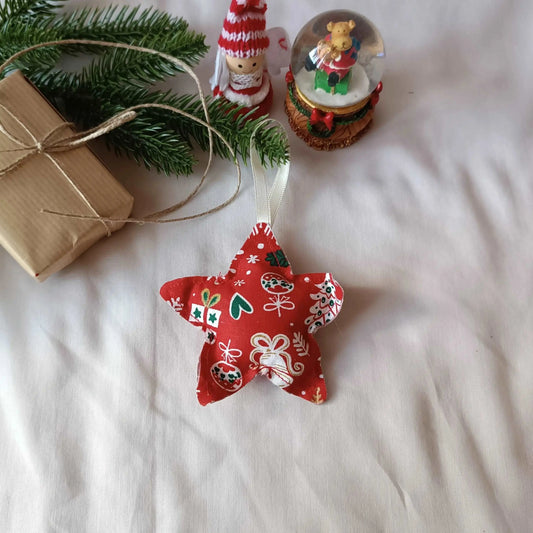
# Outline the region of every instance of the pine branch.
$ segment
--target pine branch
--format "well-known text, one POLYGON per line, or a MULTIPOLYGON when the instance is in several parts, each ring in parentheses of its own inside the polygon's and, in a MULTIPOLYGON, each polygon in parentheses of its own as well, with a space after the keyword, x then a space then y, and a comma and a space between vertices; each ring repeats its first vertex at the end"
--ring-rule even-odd
MULTIPOLYGON (((80 75, 62 72, 51 75, 31 75, 31 79, 66 116, 84 128, 93 127, 113 114, 127 107, 144 103, 155 103, 168 105, 182 110, 205 121, 205 117, 199 96, 191 95, 176 95, 170 92, 154 91, 134 86, 93 85, 89 79, 82 80, 80 75), (103 113, 104 102, 111 103, 108 116, 103 113)), ((248 158, 251 135, 262 119, 249 120, 229 103, 208 97, 208 110, 212 126, 224 136, 238 155, 246 162, 248 158)), ((209 145, 208 134, 205 127, 185 117, 164 110, 154 109, 146 109, 139 114, 147 124, 158 124, 165 130, 164 136, 169 132, 186 145, 192 145, 194 141, 203 151, 207 150, 209 145)), ((288 160, 288 143, 283 131, 274 125, 267 125, 256 132, 256 144, 263 164, 277 165, 288 160)), ((177 160, 170 163, 157 152, 151 158, 149 150, 142 150, 145 166, 167 173, 187 174, 177 160)), ((121 147, 120 143, 125 139, 119 135, 108 135, 108 145, 121 148, 121 153, 134 157, 139 155, 136 140, 132 138, 131 143, 121 147), (135 144, 135 148, 129 146, 135 144)), ((215 155, 230 159, 230 152, 217 136, 213 136, 215 155)), ((149 148, 150 143, 140 128, 134 130, 139 137, 139 144, 146 141, 149 148)), ((186 166, 192 165, 193 158, 189 158, 186 166)), ((149 132, 147 137, 151 138, 153 132, 149 132)))
MULTIPOLYGON (((27 21, 23 18, 12 18, 0 24, 0 61, 2 63, 15 53, 26 48, 39 43, 57 39, 58 35, 52 30, 40 19, 36 19, 31 22, 27 21)), ((56 47, 46 47, 28 53, 7 68, 7 72, 0 73, 0 79, 9 71, 19 68, 25 73, 36 71, 48 71, 56 65, 62 52, 56 47)))
POLYGON ((188 23, 180 18, 173 17, 167 13, 150 8, 142 10, 140 6, 133 7, 127 6, 120 7, 112 5, 104 8, 82 8, 60 16, 54 21, 53 26, 65 35, 76 36, 81 38, 130 41, 132 39, 142 39, 148 31, 169 37, 169 31, 182 32, 188 29, 188 23))
MULTIPOLYGON (((85 39, 118 42, 153 48, 176 57, 191 66, 197 63, 207 52, 209 47, 205 45, 205 36, 192 31, 185 20, 151 8, 141 10, 140 6, 134 7, 126 6, 119 8, 115 5, 104 8, 85 8, 57 17, 50 26, 64 39, 85 39)), ((106 70, 111 62, 114 67, 121 66, 121 70, 115 74, 115 80, 135 78, 144 83, 152 83, 174 74, 181 69, 161 58, 126 50, 107 50, 101 47, 84 47, 75 45, 63 48, 65 52, 76 55, 82 52, 97 53, 108 57, 100 67, 96 60, 90 68, 96 71, 106 70)))
MULTIPOLYGON (((144 54, 126 49, 108 49, 99 57, 95 59, 81 71, 81 84, 102 85, 123 85, 130 84, 142 87, 165 79, 182 70, 174 64, 155 55, 144 54)), ((190 64, 197 60, 189 51, 184 51, 184 47, 172 46, 171 42, 167 43, 164 47, 154 41, 153 36, 134 43, 140 46, 155 49, 169 54, 190 64)), ((185 42, 187 37, 181 36, 185 42)))
MULTIPOLYGON (((142 10, 138 7, 85 8, 55 17, 41 14, 28 19, 22 16, 24 4, 34 4, 44 10, 45 3, 50 9, 54 4, 48 0, 7 0, 4 8, 6 19, 4 23, 0 22, 0 58, 5 59, 17 51, 41 42, 65 39, 90 39, 124 43, 153 48, 176 57, 191 66, 197 63, 206 53, 205 36, 190 30, 185 20, 151 8, 142 10), (21 16, 11 15, 14 11, 21 16)), ((182 69, 162 58, 127 50, 112 50, 95 46, 72 45, 40 49, 21 58, 13 68, 20 68, 26 74, 34 69, 51 70, 58 60, 60 52, 72 55, 87 53, 100 55, 84 71, 85 76, 108 83, 120 83, 153 84, 175 74, 182 69)), ((64 0, 56 0, 57 6, 64 0)))
MULTIPOLYGON (((124 155, 134 160, 148 169, 155 169, 166 174, 188 175, 192 173, 195 162, 188 143, 182 139, 162 121, 158 121, 144 112, 140 112, 134 120, 109 133, 105 137, 106 144, 118 155, 124 155)), ((96 126, 122 110, 126 107, 118 97, 115 102, 106 99, 98 100, 89 92, 81 90, 62 93, 56 88, 49 92, 42 84, 40 88, 48 99, 60 110, 64 116, 73 121, 82 129, 86 129, 96 126)))
POLYGON ((18 19, 29 20, 36 17, 45 17, 52 16, 58 7, 59 7, 67 0, 5 0, 4 5, 0 5, 0 24, 13 19, 18 19))
MULTIPOLYGON (((181 139, 163 123, 154 122, 147 114, 140 113, 135 120, 109 133, 105 138, 106 144, 118 155, 124 155, 136 161, 138 165, 143 165, 148 169, 152 168, 167 175, 190 175, 193 171, 193 167, 196 162, 188 144, 181 139)), ((102 119, 95 121, 98 123, 118 112, 122 109, 122 105, 114 106, 109 103, 102 107, 102 119)))
MULTIPOLYGON (((264 119, 249 120, 240 108, 236 108, 232 103, 220 99, 216 100, 208 96, 207 104, 211 125, 221 133, 228 141, 234 151, 246 162, 249 156, 250 140, 252 134, 264 119)), ((176 95, 171 92, 152 91, 142 88, 122 88, 120 93, 110 91, 107 86, 105 99, 120 101, 126 107, 141 103, 156 103, 172 106, 205 121, 205 115, 200 98, 196 95, 176 95)), ((203 151, 207 151, 209 147, 209 137, 206 128, 202 125, 186 117, 163 110, 157 109, 145 109, 143 114, 152 120, 165 123, 167 127, 176 133, 190 144, 196 143, 203 151)), ((263 164, 278 165, 288 160, 288 143, 283 130, 272 124, 268 124, 256 132, 256 144, 263 164)), ((228 159, 232 156, 227 147, 218 136, 213 135, 214 149, 215 155, 228 159)))
MULTIPOLYGON (((235 108, 233 104, 219 99, 215 100, 208 96, 207 101, 211 125, 227 139, 232 148, 246 163, 249 155, 251 137, 259 124, 263 122, 263 118, 253 120, 247 119, 241 108, 235 108)), ((288 158, 288 142, 283 130, 270 122, 256 131, 255 142, 262 164, 274 166, 287 162, 288 158)), ((170 114, 161 110, 153 109, 146 111, 156 120, 162 120, 166 117, 167 125, 190 143, 195 142, 205 152, 209 146, 209 137, 205 127, 185 117, 170 114)), ((169 93, 155 93, 150 93, 149 99, 161 103, 167 103, 203 120, 205 116, 199 97, 188 95, 177 97, 169 93)), ((227 147, 217 136, 213 135, 214 147, 214 153, 226 159, 230 159, 230 153, 227 147)))

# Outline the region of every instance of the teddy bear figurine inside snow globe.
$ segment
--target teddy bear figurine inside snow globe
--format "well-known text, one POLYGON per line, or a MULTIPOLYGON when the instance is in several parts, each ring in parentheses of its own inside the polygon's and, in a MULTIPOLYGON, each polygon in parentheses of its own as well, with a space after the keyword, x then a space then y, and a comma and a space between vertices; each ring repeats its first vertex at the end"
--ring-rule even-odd
POLYGON ((285 103, 285 107, 292 129, 311 147, 321 150, 331 150, 352 145, 367 130, 373 118, 374 110, 383 86, 381 81, 384 69, 385 50, 382 37, 373 23, 363 16, 349 10, 332 10, 321 14, 310 20, 299 33, 292 48, 291 66, 286 78, 288 88, 285 103))

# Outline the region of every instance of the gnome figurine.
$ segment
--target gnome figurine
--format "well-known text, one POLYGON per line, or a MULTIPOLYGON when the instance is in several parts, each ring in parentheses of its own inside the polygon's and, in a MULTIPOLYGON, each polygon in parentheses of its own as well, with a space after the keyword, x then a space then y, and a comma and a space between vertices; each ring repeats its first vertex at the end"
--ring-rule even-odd
POLYGON ((270 74, 279 74, 282 67, 288 66, 290 58, 290 48, 288 36, 283 28, 273 28, 267 31, 265 15, 267 8, 265 0, 232 0, 219 40, 214 73, 210 80, 214 97, 222 97, 235 104, 245 106, 244 113, 254 110, 247 118, 254 119, 268 113, 272 105, 273 93, 270 74))

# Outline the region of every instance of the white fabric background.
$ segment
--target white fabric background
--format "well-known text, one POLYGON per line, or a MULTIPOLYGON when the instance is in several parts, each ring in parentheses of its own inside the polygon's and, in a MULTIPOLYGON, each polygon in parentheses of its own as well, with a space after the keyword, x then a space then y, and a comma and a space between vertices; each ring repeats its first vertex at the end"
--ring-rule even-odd
MULTIPOLYGON (((369 17, 379 27, 387 44, 388 68, 373 130, 355 146, 328 154, 312 151, 292 134, 292 178, 274 230, 296 272, 331 270, 347 291, 344 308, 336 322, 318 334, 330 399, 316 407, 257 379, 233 397, 204 408, 195 397, 197 359, 203 340, 202 333, 177 317, 157 295, 161 283, 180 276, 224 273, 254 223, 253 188, 248 170, 239 199, 220 213, 189 223, 126 228, 94 246, 72 265, 39 286, 0 249, 0 530, 4 532, 518 532, 531 532, 533 491, 533 316, 530 303, 533 295, 532 52, 533 5, 530 0, 374 2, 326 4, 319 0, 270 1, 268 26, 284 25, 293 39, 306 20, 329 7, 350 7, 369 17)), ((174 179, 150 174, 102 151, 111 169, 136 197, 136 215, 167 205, 169 196, 182 197, 198 177, 174 179)), ((158 1, 155 5, 183 16, 214 45, 230 0, 185 2, 158 1)), ((185 213, 209 207, 234 186, 231 164, 218 160, 207 188, 185 213)), ((284 80, 276 79, 274 116, 286 123, 283 110, 284 80)), ((213 67, 214 48, 197 70, 206 86, 213 67)), ((193 86, 181 76, 173 86, 189 91, 193 86)))

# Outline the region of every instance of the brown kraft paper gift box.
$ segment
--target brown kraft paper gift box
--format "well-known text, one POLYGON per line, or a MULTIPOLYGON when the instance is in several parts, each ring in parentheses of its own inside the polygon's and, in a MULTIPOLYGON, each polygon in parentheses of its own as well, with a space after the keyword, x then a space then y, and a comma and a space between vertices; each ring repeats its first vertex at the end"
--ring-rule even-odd
MULTIPOLYGON (((71 218, 40 212, 44 209, 61 213, 126 219, 132 211, 133 199, 123 186, 116 181, 106 168, 87 146, 54 153, 33 153, 17 164, 15 163, 33 147, 65 121, 43 96, 18 70, 0 82, 0 125, 4 131, 0 131, 0 169, 5 169, 14 164, 14 168, 0 176, 0 243, 31 276, 40 281, 69 264, 100 238, 123 227, 123 223, 115 222, 106 224, 101 221, 71 218), (21 151, 21 141, 27 152, 21 151)), ((62 138, 75 133, 69 126, 60 129, 62 138)))

